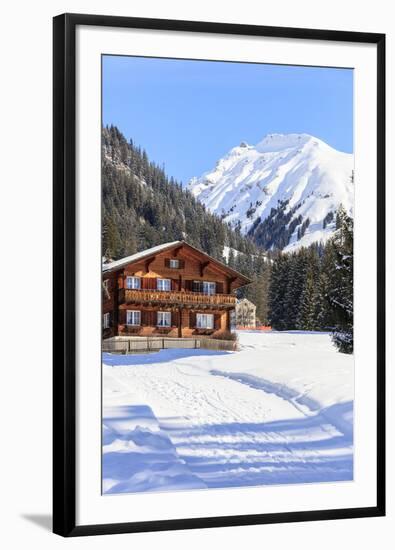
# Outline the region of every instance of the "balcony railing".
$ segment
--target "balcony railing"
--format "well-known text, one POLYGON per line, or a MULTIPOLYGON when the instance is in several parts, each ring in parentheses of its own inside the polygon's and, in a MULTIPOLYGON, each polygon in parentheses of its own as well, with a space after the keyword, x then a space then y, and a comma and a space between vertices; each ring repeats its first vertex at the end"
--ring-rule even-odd
POLYGON ((132 302, 158 302, 172 304, 191 305, 236 306, 236 296, 228 294, 208 294, 195 292, 175 291, 138 290, 125 289, 125 302, 129 303, 132 302))

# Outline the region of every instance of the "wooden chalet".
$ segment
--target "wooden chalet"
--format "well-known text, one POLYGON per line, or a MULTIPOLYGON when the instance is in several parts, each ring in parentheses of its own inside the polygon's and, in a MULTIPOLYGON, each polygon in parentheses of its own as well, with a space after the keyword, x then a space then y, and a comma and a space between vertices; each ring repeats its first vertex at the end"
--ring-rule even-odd
POLYGON ((238 288, 251 282, 248 278, 219 261, 183 241, 176 241, 154 247, 125 258, 103 264, 103 299, 102 303, 103 321, 103 338, 118 336, 153 336, 164 335, 174 337, 206 336, 215 337, 230 329, 230 316, 236 305, 236 297, 234 291, 238 288))

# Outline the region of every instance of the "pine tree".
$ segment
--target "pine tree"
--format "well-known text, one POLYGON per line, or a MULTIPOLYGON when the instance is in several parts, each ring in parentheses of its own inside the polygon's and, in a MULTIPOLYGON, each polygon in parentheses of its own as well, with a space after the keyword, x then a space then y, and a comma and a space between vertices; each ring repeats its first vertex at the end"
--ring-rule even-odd
POLYGON ((287 307, 284 299, 288 285, 289 261, 286 255, 281 253, 274 259, 271 271, 270 285, 269 292, 269 315, 270 323, 276 330, 285 330, 289 328, 287 307))
POLYGON ((267 325, 269 324, 269 298, 270 276, 270 267, 268 264, 263 271, 261 271, 259 275, 255 275, 254 283, 255 285, 255 295, 252 301, 257 306, 256 313, 257 317, 259 318, 262 324, 267 325))
POLYGON ((335 323, 335 327, 333 335, 333 340, 337 348, 344 353, 353 353, 353 222, 352 218, 348 216, 343 207, 340 207, 337 213, 336 220, 336 230, 333 240, 335 262, 332 270, 331 287, 328 293, 328 299, 334 312, 335 323))
POLYGON ((228 256, 227 263, 229 266, 230 267, 235 267, 235 258, 234 253, 232 248, 230 248, 228 256))
POLYGON ((318 283, 318 287, 315 304, 316 316, 317 329, 320 330, 326 331, 330 330, 333 326, 331 313, 331 309, 327 298, 329 289, 329 279, 327 274, 321 269, 319 276, 318 283))
POLYGON ((103 221, 102 234, 102 243, 104 256, 108 258, 117 258, 120 252, 121 246, 121 241, 118 229, 111 216, 106 216, 103 221))
POLYGON ((303 291, 301 295, 301 299, 297 324, 299 329, 311 331, 316 330, 317 326, 316 312, 317 294, 316 285, 313 274, 313 271, 310 269, 307 275, 305 282, 303 291))
POLYGON ((336 323, 335 314, 330 298, 332 291, 336 285, 336 279, 337 275, 336 270, 336 254, 333 239, 330 239, 325 245, 322 255, 321 262, 320 273, 318 283, 319 290, 317 298, 317 318, 318 324, 321 330, 330 331, 334 331, 336 323))

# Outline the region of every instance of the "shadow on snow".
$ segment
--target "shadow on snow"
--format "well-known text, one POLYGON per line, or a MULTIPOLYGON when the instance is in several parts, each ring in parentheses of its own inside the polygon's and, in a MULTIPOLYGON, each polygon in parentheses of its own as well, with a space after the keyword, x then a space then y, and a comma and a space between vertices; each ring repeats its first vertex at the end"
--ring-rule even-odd
MULTIPOLYGON (((302 418, 258 423, 229 423, 182 426, 180 418, 164 418, 157 420, 151 409, 146 406, 123 407, 121 419, 129 414, 131 420, 140 424, 144 419, 158 422, 157 431, 138 427, 124 434, 104 433, 104 444, 109 444, 116 439, 122 438, 132 442, 141 452, 108 452, 103 455, 103 477, 118 481, 105 492, 113 493, 145 491, 156 491, 212 487, 217 488, 297 483, 348 481, 353 479, 353 439, 352 422, 353 402, 348 402, 327 407, 315 415, 302 418)), ((104 418, 104 424, 111 423, 115 418, 104 418)))
POLYGON ((204 349, 191 349, 187 348, 181 349, 175 348, 173 349, 166 349, 155 352, 140 353, 136 353, 124 355, 107 353, 102 353, 102 360, 105 365, 110 366, 131 366, 162 363, 190 357, 202 357, 227 355, 234 352, 224 351, 215 351, 204 349))

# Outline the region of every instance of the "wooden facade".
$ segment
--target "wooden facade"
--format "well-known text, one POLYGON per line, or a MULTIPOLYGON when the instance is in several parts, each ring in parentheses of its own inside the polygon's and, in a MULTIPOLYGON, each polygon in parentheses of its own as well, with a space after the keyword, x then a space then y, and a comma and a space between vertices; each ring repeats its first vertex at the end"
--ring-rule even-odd
POLYGON ((248 278, 183 241, 177 241, 149 249, 118 261, 103 264, 102 310, 103 314, 103 338, 132 335, 137 336, 154 336, 163 335, 177 337, 203 336, 215 337, 230 329, 230 316, 236 305, 235 289, 251 282, 248 278))

